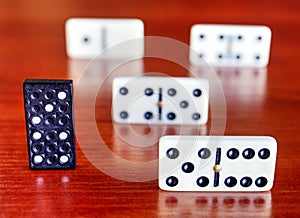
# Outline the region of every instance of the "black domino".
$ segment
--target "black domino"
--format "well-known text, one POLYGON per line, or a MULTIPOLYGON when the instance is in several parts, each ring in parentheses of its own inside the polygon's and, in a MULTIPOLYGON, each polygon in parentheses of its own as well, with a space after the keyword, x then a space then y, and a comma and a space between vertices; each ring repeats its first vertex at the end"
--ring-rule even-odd
POLYGON ((73 95, 72 80, 25 80, 23 84, 24 100, 25 113, 27 137, 29 161, 29 165, 30 169, 74 169, 76 165, 75 145, 76 145, 74 129, 73 104, 73 95))

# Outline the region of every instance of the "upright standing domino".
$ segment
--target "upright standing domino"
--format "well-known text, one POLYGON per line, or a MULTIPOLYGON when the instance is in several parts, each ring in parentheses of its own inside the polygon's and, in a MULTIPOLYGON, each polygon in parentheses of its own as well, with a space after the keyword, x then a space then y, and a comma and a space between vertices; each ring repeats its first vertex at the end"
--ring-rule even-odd
POLYGON ((208 117, 208 101, 209 97, 208 92, 209 87, 207 80, 194 78, 154 77, 119 77, 113 80, 113 95, 112 112, 113 120, 118 123, 159 124, 174 124, 191 125, 206 124, 208 117))
POLYGON ((191 27, 190 44, 190 62, 195 65, 204 65, 211 64, 212 66, 231 67, 264 67, 269 63, 269 58, 271 39, 271 30, 267 26, 233 25, 218 25, 198 24, 191 27))
POLYGON ((272 189, 275 170, 277 147, 276 139, 271 137, 261 136, 165 136, 160 139, 159 146, 159 187, 164 190, 175 191, 228 191, 251 192, 266 191, 272 189))
POLYGON ((90 59, 94 58, 101 59, 121 59, 142 57, 144 53, 144 43, 143 39, 144 35, 144 25, 142 21, 138 19, 103 19, 81 18, 71 18, 66 23, 66 50, 68 57, 76 59, 90 59))
POLYGON ((29 161, 29 165, 31 169, 74 169, 76 164, 75 149, 76 144, 75 139, 73 120, 73 107, 72 80, 25 80, 23 85, 24 93, 24 100, 26 124, 29 161))

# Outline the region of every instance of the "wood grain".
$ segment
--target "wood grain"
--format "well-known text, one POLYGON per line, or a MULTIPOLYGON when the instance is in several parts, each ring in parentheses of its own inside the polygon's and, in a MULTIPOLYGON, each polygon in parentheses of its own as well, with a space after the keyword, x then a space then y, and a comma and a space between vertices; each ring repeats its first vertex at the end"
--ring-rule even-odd
MULTIPOLYGON (((0 217, 35 217, 39 216, 56 217, 60 216, 71 217, 146 217, 169 216, 181 217, 200 216, 230 216, 299 217, 300 172, 299 167, 300 139, 299 134, 300 112, 300 76, 299 72, 300 4, 297 0, 282 1, 261 0, 245 1, 222 0, 210 1, 157 1, 116 1, 51 0, 33 1, 2 0, 0 4, 0 131, 0 217), (271 192, 246 194, 242 193, 174 193, 159 191, 156 180, 140 182, 132 182, 141 179, 134 168, 125 168, 150 162, 143 176, 154 177, 156 173, 155 164, 157 153, 157 146, 143 148, 127 145, 114 130, 117 127, 112 124, 110 117, 110 85, 105 85, 101 93, 97 95, 95 116, 97 128, 109 150, 117 155, 114 162, 104 156, 99 162, 116 175, 131 180, 124 181, 109 176, 93 165, 84 154, 80 140, 77 146, 77 169, 68 171, 30 171, 28 165, 22 92, 22 83, 25 78, 71 78, 78 82, 78 70, 83 63, 70 61, 65 55, 64 24, 69 17, 134 17, 142 19, 145 24, 145 34, 149 36, 165 36, 188 44, 190 27, 196 23, 264 24, 271 27, 273 35, 270 64, 266 72, 243 72, 234 70, 227 73, 218 72, 218 76, 224 89, 227 111, 225 135, 273 135, 278 141, 278 155, 274 187, 271 192), (134 163, 118 167, 119 159, 134 163)), ((168 73, 173 76, 187 76, 189 71, 166 61, 146 59, 142 66, 144 70, 168 73)), ((81 128, 79 134, 90 134, 89 122, 79 119, 78 124, 81 128)), ((185 130, 198 134, 209 134, 212 124, 211 119, 205 128, 185 130)), ((144 134, 149 132, 149 127, 133 127, 139 133, 144 134)), ((83 101, 75 107, 78 112, 88 110, 83 101)), ((170 134, 176 133, 178 127, 168 127, 166 131, 170 134)), ((123 127, 123 133, 129 130, 123 127)), ((89 97, 89 88, 86 93, 89 97)))

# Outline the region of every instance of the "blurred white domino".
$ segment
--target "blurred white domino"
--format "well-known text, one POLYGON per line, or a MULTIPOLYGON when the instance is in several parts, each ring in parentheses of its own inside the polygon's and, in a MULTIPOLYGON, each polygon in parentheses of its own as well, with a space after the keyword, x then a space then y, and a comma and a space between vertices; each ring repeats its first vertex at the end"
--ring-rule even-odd
POLYGON ((251 192, 266 191, 272 189, 275 170, 277 147, 277 143, 274 138, 266 136, 165 136, 160 139, 159 146, 159 187, 164 190, 173 191, 211 191, 234 192, 251 192))
POLYGON ((170 124, 193 125, 206 124, 208 117, 208 112, 209 86, 207 80, 188 77, 184 78, 175 77, 119 77, 113 80, 113 93, 112 114, 114 122, 123 123, 150 124, 170 124))
POLYGON ((271 32, 270 28, 266 26, 250 25, 218 25, 198 24, 191 27, 190 44, 190 62, 195 65, 200 65, 211 64, 212 66, 231 67, 265 67, 269 61, 269 57, 271 41, 271 32))
POLYGON ((93 58, 102 59, 115 59, 138 58, 143 56, 144 52, 144 43, 143 39, 144 35, 144 25, 142 21, 138 19, 104 19, 82 18, 72 18, 67 20, 65 28, 66 34, 66 50, 68 57, 76 59, 89 59, 93 58))

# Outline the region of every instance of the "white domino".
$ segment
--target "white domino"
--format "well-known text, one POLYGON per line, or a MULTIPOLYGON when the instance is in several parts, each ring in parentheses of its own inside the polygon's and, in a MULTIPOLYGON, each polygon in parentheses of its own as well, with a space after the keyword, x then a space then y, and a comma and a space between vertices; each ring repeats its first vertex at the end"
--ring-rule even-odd
POLYGON ((113 80, 113 95, 112 112, 113 120, 118 123, 154 124, 169 124, 194 125, 205 124, 208 119, 208 112, 209 86, 207 80, 188 77, 184 78, 175 77, 119 77, 113 80))
POLYGON ((173 191, 212 191, 235 192, 251 192, 266 191, 272 189, 275 170, 277 147, 277 143, 274 138, 266 136, 165 136, 160 139, 159 146, 159 187, 164 190, 173 191))
POLYGON ((76 59, 89 59, 93 58, 102 59, 115 59, 138 58, 142 57, 144 53, 144 44, 143 40, 144 34, 144 25, 142 21, 138 19, 103 19, 81 18, 72 18, 67 20, 65 29, 66 33, 66 50, 68 57, 76 59))
POLYGON ((271 41, 271 32, 270 28, 266 26, 250 25, 218 25, 198 24, 191 27, 190 44, 190 62, 195 65, 204 65, 208 63, 213 66, 230 67, 265 67, 269 61, 269 57, 271 41))

